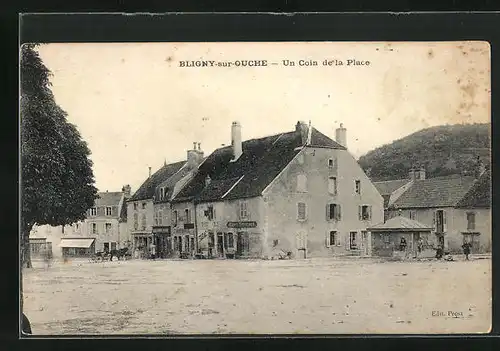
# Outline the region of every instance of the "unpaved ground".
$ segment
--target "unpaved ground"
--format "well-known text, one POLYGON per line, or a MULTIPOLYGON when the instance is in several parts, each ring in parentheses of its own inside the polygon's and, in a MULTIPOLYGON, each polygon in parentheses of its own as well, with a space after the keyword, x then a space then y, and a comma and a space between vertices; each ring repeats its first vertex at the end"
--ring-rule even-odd
POLYGON ((31 322, 34 334, 169 334, 286 333, 461 333, 489 331, 491 318, 491 259, 479 259, 468 262, 381 262, 363 259, 310 259, 283 261, 203 260, 187 261, 117 261, 91 264, 87 262, 54 263, 49 269, 45 269, 42 262, 35 262, 34 268, 24 270, 25 312, 31 322), (433 311, 443 312, 446 316, 433 316, 433 311), (455 312, 455 316, 449 316, 449 311, 455 312))

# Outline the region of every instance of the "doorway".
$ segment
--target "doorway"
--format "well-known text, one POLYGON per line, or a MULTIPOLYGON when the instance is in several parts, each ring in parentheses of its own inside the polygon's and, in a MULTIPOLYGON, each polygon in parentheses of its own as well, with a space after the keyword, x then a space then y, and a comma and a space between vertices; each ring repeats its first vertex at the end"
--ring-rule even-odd
POLYGON ((307 232, 305 231, 299 231, 296 235, 296 245, 298 252, 298 258, 303 258, 303 259, 307 258, 307 232))
POLYGON ((218 256, 220 257, 224 257, 224 246, 223 233, 219 232, 217 234, 217 246, 218 256))
POLYGON ((249 233, 243 232, 239 232, 237 233, 236 252, 236 256, 239 257, 243 256, 248 255, 250 247, 249 242, 249 233))

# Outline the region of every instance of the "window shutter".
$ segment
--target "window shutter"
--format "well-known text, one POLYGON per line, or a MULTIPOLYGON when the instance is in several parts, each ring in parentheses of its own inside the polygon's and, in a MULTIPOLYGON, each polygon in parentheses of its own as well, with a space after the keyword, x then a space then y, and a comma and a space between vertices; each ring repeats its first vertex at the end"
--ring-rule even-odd
POLYGON ((361 222, 362 218, 362 206, 358 205, 358 218, 361 222))
POLYGON ((443 232, 447 232, 447 223, 446 212, 447 211, 443 210, 443 232))
POLYGON ((327 221, 330 220, 330 214, 329 210, 330 208, 330 204, 327 204, 326 207, 326 219, 327 221))
POLYGON ((437 211, 434 211, 433 216, 433 225, 434 231, 437 231, 437 211))
POLYGON ((369 209, 369 219, 371 222, 372 218, 372 207, 370 204, 369 209))
POLYGON ((330 247, 330 232, 328 231, 326 231, 325 240, 325 245, 327 248, 330 247))
POLYGON ((338 220, 340 221, 342 217, 341 212, 341 205, 339 204, 337 204, 338 214, 338 220))
POLYGON ((344 241, 345 249, 348 250, 350 249, 350 234, 351 233, 347 232, 347 236, 345 238, 345 243, 344 241))

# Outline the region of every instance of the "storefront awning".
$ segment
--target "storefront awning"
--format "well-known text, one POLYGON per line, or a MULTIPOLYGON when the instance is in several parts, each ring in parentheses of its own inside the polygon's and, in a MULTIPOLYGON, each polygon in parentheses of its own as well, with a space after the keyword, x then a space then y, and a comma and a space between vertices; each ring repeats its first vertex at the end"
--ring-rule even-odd
POLYGON ((60 247, 71 248, 88 248, 91 246, 95 239, 91 238, 80 238, 82 239, 76 238, 72 238, 74 239, 61 239, 61 241, 59 245, 60 247))

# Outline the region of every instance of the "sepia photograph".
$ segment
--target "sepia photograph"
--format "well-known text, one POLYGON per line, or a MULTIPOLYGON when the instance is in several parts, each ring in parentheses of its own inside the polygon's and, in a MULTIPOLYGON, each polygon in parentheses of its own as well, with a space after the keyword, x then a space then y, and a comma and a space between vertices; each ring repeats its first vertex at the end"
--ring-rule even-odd
POLYGON ((377 334, 488 334, 492 326, 491 126, 491 48, 487 41, 409 42, 366 42, 188 42, 112 43, 28 43, 20 47, 20 317, 21 336, 108 336, 377 334))

